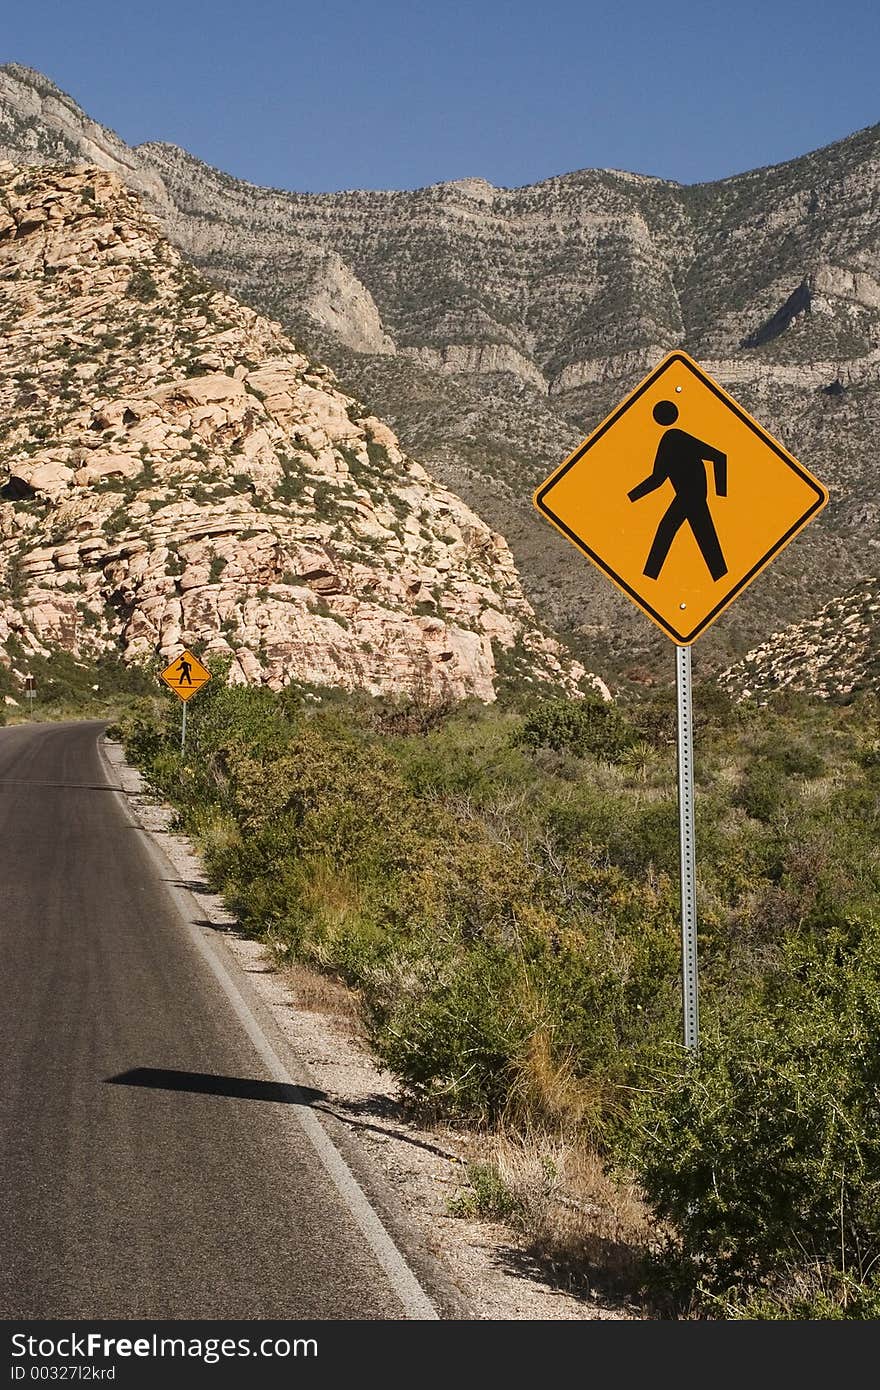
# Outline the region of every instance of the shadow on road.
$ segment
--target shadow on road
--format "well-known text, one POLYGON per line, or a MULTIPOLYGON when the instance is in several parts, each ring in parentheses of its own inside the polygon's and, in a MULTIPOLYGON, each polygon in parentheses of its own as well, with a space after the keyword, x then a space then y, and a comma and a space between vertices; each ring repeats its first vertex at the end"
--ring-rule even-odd
POLYGON ((99 784, 51 781, 35 779, 0 779, 0 788, 11 787, 22 787, 59 790, 88 790, 106 792, 123 792, 125 788, 107 784, 99 784))
POLYGON ((340 1121, 353 1129, 367 1131, 400 1141, 456 1163, 461 1161, 459 1155, 395 1127, 390 1128, 369 1121, 378 1118, 385 1119, 400 1108, 381 1097, 368 1097, 361 1101, 327 1103, 330 1099, 327 1093, 315 1088, 262 1080, 156 1068, 139 1067, 105 1079, 105 1084, 125 1086, 309 1106, 340 1121))
POLYGON ((326 1093, 316 1089, 277 1082, 184 1071, 139 1067, 106 1079, 106 1084, 121 1085, 290 1104, 309 1105, 326 1099, 326 1093))

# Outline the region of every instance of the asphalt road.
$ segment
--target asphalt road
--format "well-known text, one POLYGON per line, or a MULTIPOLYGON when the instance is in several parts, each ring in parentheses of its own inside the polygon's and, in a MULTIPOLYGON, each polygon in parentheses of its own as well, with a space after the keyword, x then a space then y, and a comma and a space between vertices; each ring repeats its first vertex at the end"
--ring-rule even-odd
POLYGON ((196 947, 157 865, 109 784, 97 745, 101 724, 12 726, 0 735, 0 1318, 173 1318, 392 1319, 420 1315, 405 1306, 303 1128, 284 1088, 274 1081, 204 957, 196 947))

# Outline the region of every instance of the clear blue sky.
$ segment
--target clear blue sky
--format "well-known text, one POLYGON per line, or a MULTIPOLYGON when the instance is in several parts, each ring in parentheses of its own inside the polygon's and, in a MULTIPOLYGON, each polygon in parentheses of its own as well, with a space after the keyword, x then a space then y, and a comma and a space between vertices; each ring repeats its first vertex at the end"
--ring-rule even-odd
POLYGON ((131 144, 156 139, 178 143, 211 164, 258 183, 309 191, 364 187, 409 188, 475 174, 509 187, 584 167, 616 167, 694 183, 793 157, 880 120, 880 4, 873 0, 743 0, 652 3, 648 0, 432 0, 148 0, 7 0, 0 4, 0 61, 19 61, 42 71, 131 144))

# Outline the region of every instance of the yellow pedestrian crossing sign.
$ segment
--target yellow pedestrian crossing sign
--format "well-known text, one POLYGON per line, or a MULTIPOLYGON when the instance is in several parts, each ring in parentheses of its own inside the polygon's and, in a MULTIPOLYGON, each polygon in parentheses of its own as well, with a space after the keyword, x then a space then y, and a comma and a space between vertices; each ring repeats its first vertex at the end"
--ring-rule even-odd
POLYGON ((211 674, 190 651, 186 650, 160 673, 160 677, 181 700, 186 702, 210 681, 211 674))
POLYGON ((592 561, 678 645, 690 645, 829 501, 825 487, 683 351, 670 353, 535 492, 536 508, 592 561))

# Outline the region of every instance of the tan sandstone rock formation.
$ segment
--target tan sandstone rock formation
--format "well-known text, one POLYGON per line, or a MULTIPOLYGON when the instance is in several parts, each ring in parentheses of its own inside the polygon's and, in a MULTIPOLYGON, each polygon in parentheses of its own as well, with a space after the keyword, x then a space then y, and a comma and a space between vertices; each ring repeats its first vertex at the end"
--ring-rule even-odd
POLYGON ((495 698, 496 654, 505 651, 525 675, 577 687, 585 672, 537 628, 504 540, 403 453, 393 432, 337 387, 332 373, 309 362, 275 325, 202 280, 160 234, 158 225, 115 175, 86 166, 20 169, 0 164, 0 420, 0 581, 0 642, 14 633, 25 646, 95 653, 118 649, 127 661, 169 660, 186 644, 231 656, 233 679, 281 686, 296 681, 453 697, 495 698))
POLYGON ((719 679, 735 698, 763 700, 776 691, 787 689, 832 698, 849 697, 855 692, 880 689, 880 580, 858 584, 822 607, 816 618, 792 625, 772 636, 723 673, 719 679))

